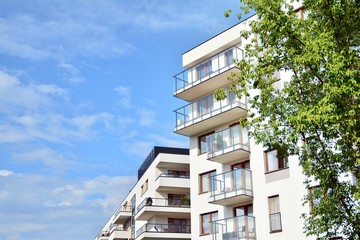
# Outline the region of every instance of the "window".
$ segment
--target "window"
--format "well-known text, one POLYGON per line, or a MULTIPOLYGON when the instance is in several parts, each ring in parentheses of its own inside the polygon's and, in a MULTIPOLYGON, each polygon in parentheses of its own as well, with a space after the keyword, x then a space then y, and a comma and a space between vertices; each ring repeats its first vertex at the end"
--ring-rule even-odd
POLYGON ((233 49, 226 51, 225 54, 225 66, 228 66, 232 64, 234 59, 233 58, 233 49))
POLYGON ((199 100, 197 106, 198 104, 198 116, 202 116, 206 114, 211 112, 213 108, 214 102, 214 96, 213 94, 199 100))
POLYGON ((269 210, 270 229, 270 233, 278 232, 282 231, 281 215, 280 211, 280 207, 279 196, 277 195, 268 198, 269 210))
POLYGON ((234 209, 234 215, 237 216, 253 216, 253 206, 251 205, 244 205, 246 206, 242 206, 236 207, 234 209))
POLYGON ((270 172, 286 168, 288 168, 288 161, 287 157, 281 157, 277 156, 277 150, 271 150, 264 152, 265 164, 266 172, 270 172))
POLYGON ((168 220, 169 228, 169 232, 178 233, 183 233, 190 232, 190 230, 187 226, 187 219, 175 218, 169 218, 168 220))
POLYGON ((248 160, 246 161, 242 161, 244 162, 237 163, 231 166, 232 171, 233 170, 238 169, 250 169, 250 161, 248 160))
POLYGON ((230 126, 230 131, 231 145, 246 144, 248 144, 248 133, 247 128, 242 128, 239 123, 236 123, 230 126))
POLYGON ((211 135, 213 132, 206 134, 199 137, 199 154, 202 154, 208 152, 208 149, 207 136, 211 135))
MULTIPOLYGON (((131 202, 132 212, 132 216, 134 216, 136 212, 136 195, 135 193, 132 197, 131 202)), ((130 222, 131 228, 131 238, 134 239, 135 237, 135 218, 130 218, 131 224, 130 222)))
POLYGON ((146 182, 141 186, 141 193, 142 195, 147 191, 148 187, 148 180, 144 181, 146 182))
POLYGON ((321 199, 322 198, 326 198, 326 192, 322 189, 320 185, 316 185, 318 186, 313 186, 309 188, 308 189, 308 195, 309 203, 310 213, 312 213, 315 207, 320 203, 321 199))
POLYGON ((216 175, 216 171, 214 169, 213 171, 205 173, 199 175, 200 189, 200 194, 203 193, 209 192, 210 190, 211 185, 211 181, 210 177, 216 175))
POLYGON ((261 47, 263 44, 260 37, 259 37, 258 33, 254 33, 254 39, 256 48, 257 47, 261 47))
POLYGON ((184 177, 189 176, 189 172, 183 171, 172 170, 168 170, 168 176, 175 177, 184 177))
POLYGON ((181 205, 182 203, 182 198, 183 200, 186 196, 186 194, 168 194, 168 205, 181 205))
POLYGON ((197 67, 196 66, 197 79, 201 79, 205 77, 206 76, 210 75, 212 71, 212 61, 210 60, 208 61, 207 61, 201 64, 197 67))
POLYGON ((212 213, 208 213, 202 214, 200 216, 200 223, 201 227, 200 232, 201 235, 207 235, 212 233, 213 231, 213 229, 212 222, 218 219, 218 212, 210 212, 212 213))

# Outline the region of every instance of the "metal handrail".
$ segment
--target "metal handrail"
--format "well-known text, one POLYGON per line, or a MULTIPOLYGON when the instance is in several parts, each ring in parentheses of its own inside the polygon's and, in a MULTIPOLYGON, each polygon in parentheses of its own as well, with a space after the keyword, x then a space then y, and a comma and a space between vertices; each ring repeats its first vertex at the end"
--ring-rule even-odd
POLYGON ((242 149, 249 152, 250 150, 249 138, 247 128, 243 128, 239 126, 238 125, 238 129, 239 131, 237 133, 239 134, 238 138, 232 136, 234 132, 232 132, 232 128, 228 128, 211 134, 206 137, 206 142, 208 145, 208 159, 215 157, 217 155, 221 155, 225 153, 225 149, 227 152, 239 149, 242 149))
POLYGON ((252 172, 247 169, 236 169, 231 171, 230 171, 213 176, 210 177, 210 185, 209 200, 215 200, 220 198, 223 199, 231 197, 242 195, 246 195, 251 196, 253 195, 252 180, 252 172))
POLYGON ((119 206, 117 210, 116 210, 114 214, 115 218, 122 212, 131 212, 132 208, 130 205, 123 205, 119 206))
POLYGON ((181 201, 180 204, 171 204, 169 203, 169 199, 165 198, 153 198, 149 197, 147 198, 146 198, 138 205, 136 213, 137 213, 143 208, 146 206, 166 207, 190 207, 190 201, 181 201))
POLYGON ((161 173, 156 179, 156 180, 161 177, 177 178, 183 178, 188 179, 190 178, 190 174, 183 175, 169 174, 165 173, 161 173))
POLYGON ((141 228, 135 232, 137 237, 141 235, 142 233, 147 232, 169 233, 191 233, 191 227, 190 225, 174 224, 160 224, 148 223, 144 225, 141 228))
POLYGON ((244 100, 235 97, 235 99, 231 100, 227 98, 224 100, 216 101, 213 94, 207 96, 194 102, 188 104, 175 110, 174 109, 175 117, 175 126, 177 127, 188 124, 188 123, 192 124, 198 121, 200 121, 221 113, 224 111, 237 107, 239 107, 243 109, 247 109, 247 104, 246 99, 244 100), (200 101, 206 98, 213 96, 213 105, 204 112, 200 111, 197 106, 200 101), (192 113, 192 116, 188 115, 192 113))
POLYGON ((217 75, 224 71, 228 70, 232 66, 236 66, 234 62, 234 59, 238 60, 240 59, 244 59, 244 50, 236 46, 233 46, 219 53, 212 56, 193 67, 186 69, 179 73, 174 76, 175 84, 175 92, 177 92, 184 89, 189 86, 193 87, 193 86, 198 84, 209 79, 211 74, 217 73, 215 74, 217 75), (209 71, 203 78, 199 79, 195 79, 194 74, 193 76, 194 69, 198 68, 201 65, 207 62, 212 59, 215 59, 215 62, 217 59, 217 67, 214 71, 212 68, 210 73, 209 71), (232 61, 228 62, 225 62, 224 66, 220 66, 220 57, 230 50, 231 49, 235 49, 235 57, 234 55, 232 61), (190 76, 190 82, 189 79, 189 74, 190 76))
POLYGON ((122 225, 118 225, 114 224, 110 226, 110 235, 115 231, 126 231, 129 229, 127 229, 122 225))
POLYGON ((256 239, 255 218, 252 216, 243 215, 241 216, 231 217, 223 219, 213 221, 212 224, 214 231, 212 232, 214 240, 221 239, 256 239))

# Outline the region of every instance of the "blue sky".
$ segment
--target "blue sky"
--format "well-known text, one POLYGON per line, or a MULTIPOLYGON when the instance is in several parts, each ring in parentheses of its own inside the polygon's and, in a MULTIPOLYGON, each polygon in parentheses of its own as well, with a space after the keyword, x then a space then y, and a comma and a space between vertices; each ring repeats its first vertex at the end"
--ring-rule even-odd
POLYGON ((183 70, 181 66, 181 54, 237 22, 235 17, 227 20, 223 15, 224 10, 238 8, 239 1, 233 0, 141 0, 95 1, 89 0, 53 1, 1 0, 0 6, 0 240, 41 240, 45 239, 62 240, 93 239, 135 182, 137 169, 153 146, 187 147, 188 142, 186 138, 173 133, 174 123, 174 110, 186 104, 173 96, 174 82, 172 76, 183 70))

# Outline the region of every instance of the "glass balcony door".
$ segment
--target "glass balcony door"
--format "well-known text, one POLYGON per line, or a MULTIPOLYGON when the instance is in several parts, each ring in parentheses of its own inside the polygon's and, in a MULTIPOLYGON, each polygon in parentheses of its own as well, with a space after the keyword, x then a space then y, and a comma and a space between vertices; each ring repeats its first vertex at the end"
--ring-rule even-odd
POLYGON ((246 171, 237 171, 235 170, 242 169, 246 169, 250 170, 250 161, 246 161, 244 162, 238 163, 234 165, 232 165, 233 175, 233 183, 234 189, 246 189, 244 190, 250 189, 252 188, 251 183, 252 185, 251 181, 248 180, 249 178, 250 177, 248 172, 246 171))
POLYGON ((254 235, 255 226, 253 221, 248 221, 248 217, 253 217, 253 206, 251 205, 247 205, 243 206, 235 207, 234 210, 235 217, 237 217, 235 222, 234 223, 237 230, 238 239, 251 239, 254 235))

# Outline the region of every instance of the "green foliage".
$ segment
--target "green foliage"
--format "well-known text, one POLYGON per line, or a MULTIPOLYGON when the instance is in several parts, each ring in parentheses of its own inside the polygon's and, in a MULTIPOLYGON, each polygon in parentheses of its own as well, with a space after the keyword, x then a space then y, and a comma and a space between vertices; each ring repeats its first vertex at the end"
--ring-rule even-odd
MULTIPOLYGON (((304 0, 303 4, 306 14, 305 19, 301 19, 295 14, 293 6, 284 0, 241 0, 247 10, 252 9, 257 12, 257 19, 251 22, 251 32, 247 31, 241 32, 243 38, 250 38, 254 32, 262 44, 250 44, 246 46, 247 58, 236 63, 241 72, 231 78, 233 85, 242 86, 235 92, 240 96, 247 95, 250 109, 247 121, 242 121, 241 125, 247 125, 250 129, 250 135, 266 147, 279 149, 281 155, 298 155, 304 174, 308 177, 307 186, 314 184, 313 179, 320 184, 323 195, 315 194, 318 198, 311 214, 304 214, 305 222, 304 229, 307 235, 314 235, 321 239, 342 235, 346 239, 360 239, 360 189, 359 185, 360 173, 360 70, 360 0, 304 0), (277 71, 288 72, 288 77, 281 88, 275 87, 277 79, 273 76, 277 71), (353 184, 345 178, 350 172, 357 177, 357 183, 353 184), (306 144, 299 144, 303 139, 306 144)), ((220 99, 226 97, 220 89, 216 96, 220 99)), ((305 203, 311 201, 313 196, 305 196, 305 203)))

